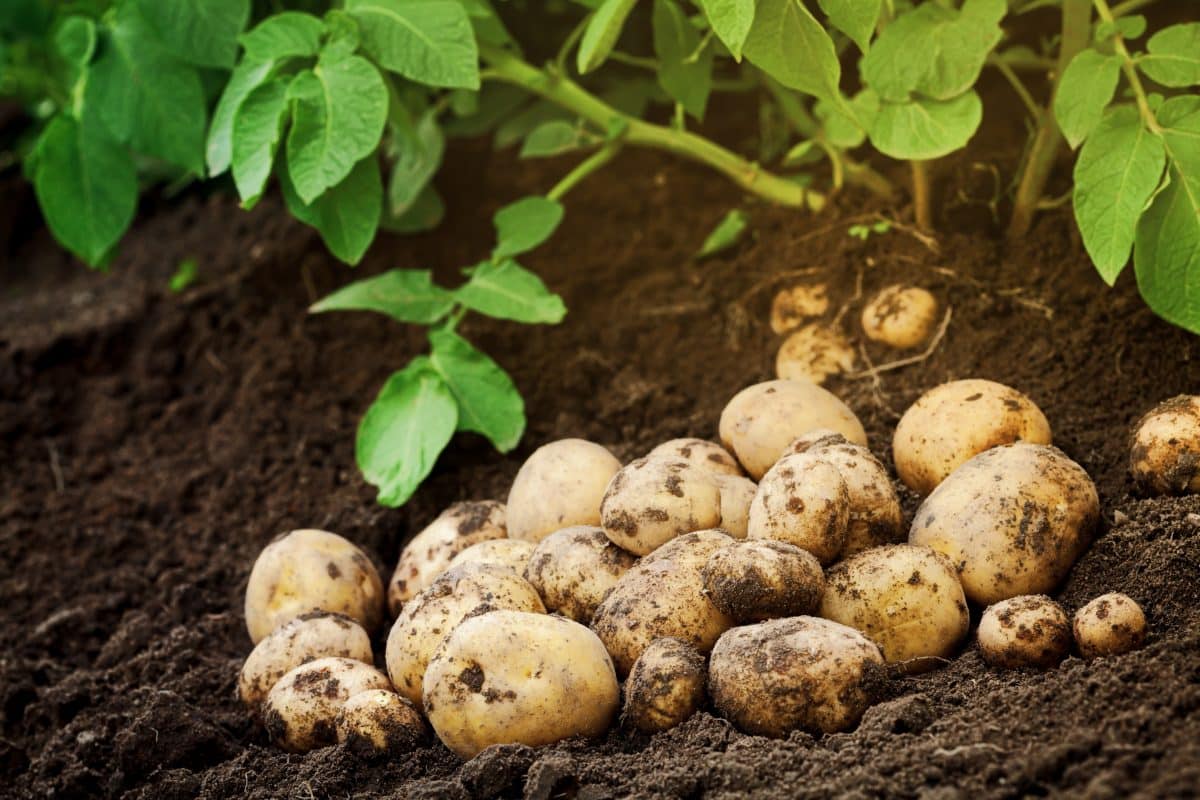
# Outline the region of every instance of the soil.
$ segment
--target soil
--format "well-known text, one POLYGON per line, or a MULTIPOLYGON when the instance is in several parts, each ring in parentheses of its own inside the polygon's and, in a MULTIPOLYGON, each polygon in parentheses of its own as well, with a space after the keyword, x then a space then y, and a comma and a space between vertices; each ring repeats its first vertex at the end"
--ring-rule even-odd
MULTIPOLYGON (((382 509, 353 466, 354 425, 386 377, 423 348, 421 332, 369 314, 306 316, 306 306, 336 286, 393 267, 430 267, 446 284, 489 247, 491 211, 516 197, 549 187, 568 161, 520 162, 479 142, 458 143, 438 183, 450 206, 442 229, 416 238, 382 237, 355 273, 331 260, 313 233, 289 219, 276 197, 244 213, 227 194, 148 203, 108 275, 89 274, 58 250, 43 229, 18 226, 5 254, 0 312, 0 703, 0 794, 19 797, 774 797, 1195 796, 1200 777, 1200 497, 1139 499, 1127 476, 1128 426, 1157 401, 1200 387, 1200 340, 1157 319, 1141 302, 1130 274, 1107 289, 1082 253, 1068 209, 1044 213, 1027 239, 1006 246, 993 200, 1020 153, 1020 113, 988 118, 973 148, 941 169, 937 252, 901 225, 860 242, 847 229, 882 213, 902 223, 912 212, 850 191, 817 216, 750 204, 754 235, 727 254, 696 263, 696 244, 738 198, 722 178, 659 154, 630 153, 571 193, 563 230, 527 260, 571 309, 562 326, 536 328, 469 318, 461 329, 511 371, 528 404, 529 430, 517 451, 502 457, 476 436, 457 436, 426 484, 404 509, 382 509), (504 497, 519 464, 536 446, 560 437, 588 437, 627 460, 674 436, 714 436, 720 409, 739 388, 771 377, 778 339, 767 323, 773 291, 798 281, 829 283, 831 311, 854 337, 864 295, 899 280, 932 289, 953 317, 928 359, 869 378, 834 378, 827 384, 860 414, 875 453, 890 464, 890 435, 900 412, 926 389, 951 378, 984 377, 1010 384, 1034 398, 1054 425, 1055 442, 1094 476, 1103 502, 1103 531, 1056 595, 1071 610, 1103 592, 1125 591, 1145 607, 1152 631, 1144 649, 1094 662, 1072 657, 1055 670, 997 671, 984 666, 973 643, 940 670, 887 681, 883 696, 852 733, 776 740, 743 735, 708 709, 673 731, 650 738, 613 731, 603 742, 568 741, 549 748, 500 747, 464 764, 435 742, 395 759, 373 760, 341 746, 293 756, 275 749, 235 698, 236 675, 251 646, 240 611, 247 574, 259 550, 277 533, 301 526, 334 530, 360 544, 387 576, 405 541, 451 501, 504 497), (178 296, 165 288, 177 262, 196 257, 200 283, 178 296)), ((871 344, 863 350, 876 365, 897 357, 871 344)))

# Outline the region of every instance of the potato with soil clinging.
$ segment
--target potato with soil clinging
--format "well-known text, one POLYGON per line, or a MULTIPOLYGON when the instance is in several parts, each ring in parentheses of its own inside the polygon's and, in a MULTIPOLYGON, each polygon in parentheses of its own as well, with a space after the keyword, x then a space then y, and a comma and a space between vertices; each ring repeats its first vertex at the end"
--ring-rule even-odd
POLYGON ((529 541, 504 538, 486 541, 470 546, 454 557, 447 569, 470 563, 487 563, 507 568, 522 576, 536 545, 529 541))
POLYGON ((508 533, 510 538, 537 542, 556 530, 577 525, 600 525, 600 505, 610 480, 621 467, 620 462, 603 446, 581 439, 563 439, 541 446, 526 460, 516 475, 508 497, 508 533))
POLYGON ((739 476, 744 475, 736 459, 727 451, 716 443, 697 438, 680 438, 667 441, 654 448, 644 457, 649 460, 662 459, 672 461, 685 461, 693 466, 718 475, 739 476))
POLYGON ((854 727, 873 698, 867 685, 882 672, 883 660, 876 646, 858 631, 828 620, 800 615, 731 629, 718 640, 709 661, 709 694, 719 712, 747 734, 780 737, 795 729, 830 733, 854 727))
POLYGON ((796 438, 814 429, 827 428, 843 434, 851 442, 863 445, 867 443, 865 431, 854 413, 836 396, 812 382, 796 380, 776 380, 757 384, 744 389, 732 398, 722 412, 719 425, 720 438, 726 449, 734 454, 752 478, 759 481, 796 438))
POLYGON ((781 345, 777 353, 775 365, 776 375, 779 379, 811 381, 820 384, 830 376, 852 371, 856 360, 855 350, 839 327, 820 323, 811 323, 791 333, 781 345))
POLYGON ((702 571, 705 588, 714 606, 740 623, 763 621, 767 619, 811 614, 816 610, 826 586, 820 563, 811 553, 785 542, 770 540, 747 540, 737 542, 717 550, 710 555, 702 571))
POLYGON ((762 479, 751 507, 748 522, 748 539, 771 539, 790 543, 813 554, 823 564, 831 563, 842 552, 847 538, 849 514, 849 495, 846 483, 837 468, 810 452, 781 458, 762 479))
POLYGON ((922 495, 928 494, 959 466, 974 456, 991 448, 1020 441, 1036 444, 1051 444, 1051 429, 1043 413, 1028 397, 1014 389, 989 380, 969 379, 942 384, 925 393, 904 413, 895 430, 893 440, 893 456, 898 475, 907 486, 922 495))
POLYGON ((677 638, 661 638, 652 642, 634 663, 624 687, 625 695, 622 717, 622 723, 645 733, 656 733, 670 729, 689 719, 703 703, 706 678, 705 659, 694 647, 677 638))
POLYGON ((1019 595, 988 606, 983 613, 977 633, 981 655, 989 665, 1003 668, 1038 667, 1045 668, 1055 666, 1068 654, 1071 644, 1071 625, 1066 613, 1058 603, 1043 595, 1019 595))
POLYGON ((933 331, 938 312, 938 303, 933 294, 920 287, 893 285, 880 290, 864 307, 861 317, 862 329, 869 339, 897 349, 905 349, 915 347, 927 341, 933 331))
POLYGON ((1081 655, 1087 659, 1122 654, 1140 648, 1146 638, 1146 619, 1140 606, 1127 595, 1120 593, 1109 593, 1094 599, 1082 607, 1075 613, 1072 626, 1075 640, 1081 655))
POLYGON ((358 623, 345 616, 323 612, 314 612, 296 618, 274 630, 258 643, 245 661, 239 677, 239 695, 243 703, 257 712, 269 691, 282 676, 304 663, 323 657, 341 657, 373 664, 373 658, 370 637, 358 623))
POLYGON ((493 744, 518 743, 533 746, 550 744, 572 736, 599 736, 607 730, 619 706, 619 688, 611 660, 597 636, 585 626, 564 618, 513 611, 495 611, 467 620, 454 630, 432 658, 424 677, 424 704, 431 726, 447 747, 466 760, 493 744))
POLYGON ((735 538, 742 539, 747 538, 750 507, 757 492, 757 484, 745 477, 722 475, 715 477, 720 494, 721 521, 719 527, 735 538))
POLYGON ((802 284, 780 290, 773 299, 770 315, 770 325, 775 334, 783 334, 799 326, 804 320, 824 315, 829 307, 827 288, 824 284, 805 285, 802 284))
POLYGON ((990 449, 969 460, 942 482, 917 510, 909 535, 910 544, 927 546, 948 556, 958 571, 966 596, 971 600, 985 605, 1018 595, 1047 593, 1057 586, 1090 543, 1099 518, 1099 501, 1095 487, 1086 471, 1053 446, 1019 443, 990 449))
POLYGON ((336 742, 336 719, 344 704, 358 693, 376 689, 390 690, 391 686, 386 676, 368 664, 350 659, 331 657, 314 660, 294 669, 281 678, 269 692, 263 706, 263 717, 266 729, 273 742, 284 749, 294 752, 304 752, 336 742))
POLYGON ((554 532, 537 544, 524 573, 525 578, 539 593, 547 609, 584 624, 590 623, 596 609, 620 579, 638 561, 634 555, 616 546, 607 536, 602 528, 594 526, 575 526, 554 532))
POLYGON ((382 582, 372 562, 360 549, 341 536, 320 530, 295 530, 272 541, 259 555, 252 569, 247 585, 245 601, 245 618, 251 639, 256 644, 278 627, 304 614, 315 611, 341 613, 355 620, 369 632, 374 631, 383 620, 384 592, 382 582))
POLYGON ((887 662, 901 664, 913 671, 934 667, 937 659, 949 658, 968 631, 970 621, 966 598, 953 564, 943 555, 925 547, 900 544, 866 550, 836 565, 826 575, 826 589, 820 604, 820 615, 860 631, 876 644, 887 662))
POLYGON ((622 577, 597 609, 591 624, 612 657, 619 675, 626 675, 642 652, 656 639, 666 637, 679 638, 706 654, 720 635, 733 624, 733 620, 713 605, 704 589, 702 570, 712 552, 735 541, 722 532, 713 530, 689 533, 672 540, 641 560, 622 577))
POLYGON ((715 528, 721 521, 721 496, 715 478, 711 473, 680 460, 642 458, 629 463, 613 476, 601 504, 602 525, 609 538, 620 547, 637 555, 646 555, 677 536, 694 531, 715 528))
POLYGON ((1133 429, 1131 445, 1130 471, 1140 491, 1153 495, 1177 495, 1200 492, 1200 396, 1181 395, 1161 403, 1141 418, 1133 429))
POLYGON ((357 751, 367 753, 383 753, 393 755, 409 752, 419 746, 425 736, 425 724, 411 702, 390 690, 374 689, 356 694, 346 701, 335 720, 337 740, 357 751))

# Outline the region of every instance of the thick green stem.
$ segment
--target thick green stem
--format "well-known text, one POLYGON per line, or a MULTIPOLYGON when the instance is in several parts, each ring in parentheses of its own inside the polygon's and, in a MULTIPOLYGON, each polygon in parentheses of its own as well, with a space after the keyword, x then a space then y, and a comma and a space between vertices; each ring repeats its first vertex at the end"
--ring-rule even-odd
POLYGON ((913 189, 913 199, 916 227, 925 232, 933 231, 931 191, 928 161, 920 160, 909 161, 911 169, 913 189))
POLYGON ((545 196, 557 202, 579 183, 595 171, 611 161, 620 150, 621 141, 612 141, 580 163, 559 181, 545 196))

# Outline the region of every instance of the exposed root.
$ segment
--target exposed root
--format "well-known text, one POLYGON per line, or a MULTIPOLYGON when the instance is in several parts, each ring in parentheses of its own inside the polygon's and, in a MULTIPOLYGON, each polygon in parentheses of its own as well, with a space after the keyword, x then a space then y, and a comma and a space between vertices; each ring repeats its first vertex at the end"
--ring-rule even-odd
POLYGON ((846 375, 849 379, 875 378, 881 373, 901 368, 925 361, 933 355, 943 339, 952 317, 952 308, 948 307, 946 312, 934 336, 931 340, 925 351, 917 355, 900 359, 869 368, 859 372, 846 375))

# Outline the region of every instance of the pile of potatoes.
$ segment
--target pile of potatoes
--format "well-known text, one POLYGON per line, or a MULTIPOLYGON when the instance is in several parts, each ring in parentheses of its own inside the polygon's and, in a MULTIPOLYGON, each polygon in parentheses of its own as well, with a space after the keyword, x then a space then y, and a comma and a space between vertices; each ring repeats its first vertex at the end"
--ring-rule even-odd
MULTIPOLYGON (((387 589, 367 554, 336 533, 296 530, 267 545, 255 564, 246 590, 245 618, 254 647, 242 669, 239 694, 278 745, 296 753, 342 741, 365 752, 399 753, 425 742, 429 731, 463 759, 499 743, 548 744, 571 736, 600 736, 616 723, 648 734, 669 729, 708 706, 748 733, 779 737, 795 729, 830 733, 854 727, 888 677, 933 668, 958 654, 971 626, 971 607, 986 608, 978 627, 978 651, 996 667, 1053 666, 1075 645, 1088 658, 1127 652, 1145 641, 1147 621, 1135 601, 1119 593, 1102 596, 1078 610, 1073 621, 1049 596, 1092 540, 1100 518, 1097 491, 1085 471, 1052 444, 1048 421, 1029 397, 985 379, 956 381, 932 389, 909 408, 896 428, 892 455, 901 481, 924 499, 907 530, 897 489, 854 413, 837 397, 812 382, 777 380, 750 386, 731 399, 719 419, 720 444, 699 439, 674 439, 625 464, 599 444, 577 439, 550 442, 533 452, 518 472, 505 503, 491 500, 455 503, 406 544, 387 589), (371 645, 387 633, 381 659, 371 645)), ((1190 465, 1200 463, 1200 421, 1187 436, 1171 438, 1169 425, 1200 418, 1200 402, 1177 398, 1143 419, 1134 435, 1133 470, 1139 486, 1168 492, 1193 489, 1190 465)))

